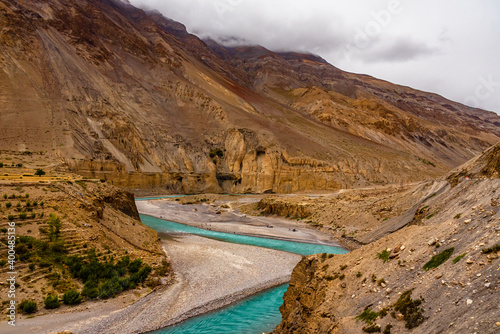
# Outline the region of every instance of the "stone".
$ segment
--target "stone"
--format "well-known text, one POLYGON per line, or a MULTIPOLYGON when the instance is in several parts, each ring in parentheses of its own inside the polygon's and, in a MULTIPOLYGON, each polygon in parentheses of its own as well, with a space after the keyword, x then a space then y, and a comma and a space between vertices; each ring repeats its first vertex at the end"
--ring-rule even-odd
POLYGON ((404 317, 401 313, 397 313, 396 316, 397 319, 400 320, 404 320, 404 317))
POLYGON ((474 262, 470 259, 468 259, 466 263, 469 264, 473 264, 474 262))
POLYGON ((389 294, 393 292, 393 289, 389 288, 386 289, 386 294, 389 294))
POLYGON ((485 287, 488 288, 491 286, 491 283, 485 283, 485 287))
POLYGON ((472 222, 472 219, 468 219, 463 222, 466 224, 468 224, 472 222))
POLYGON ((473 302, 471 299, 467 298, 467 302, 466 300, 467 305, 471 305, 473 302))
POLYGON ((429 246, 432 246, 436 244, 438 240, 434 238, 430 238, 432 239, 428 239, 430 240, 427 242, 429 246))
POLYGON ((400 244, 394 248, 393 252, 396 253, 397 253, 401 250, 402 244, 400 244))
POLYGON ((443 274, 438 274, 437 276, 436 274, 436 279, 439 279, 443 277, 443 274))

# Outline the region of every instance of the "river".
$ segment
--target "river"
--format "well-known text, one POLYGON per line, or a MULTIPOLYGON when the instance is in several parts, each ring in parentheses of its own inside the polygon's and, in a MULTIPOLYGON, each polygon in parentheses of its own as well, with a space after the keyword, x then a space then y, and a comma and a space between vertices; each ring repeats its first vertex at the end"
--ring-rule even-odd
MULTIPOLYGON (((279 309, 282 303, 282 297, 289 285, 282 285, 262 292, 229 306, 185 321, 177 325, 156 331, 154 334, 230 334, 258 334, 271 331, 278 325, 281 320, 279 309)), ((206 230, 145 215, 141 215, 142 222, 155 230, 161 235, 174 235, 187 233, 228 242, 270 248, 305 255, 320 253, 339 254, 347 253, 346 249, 320 244, 312 244, 232 234, 206 230)))

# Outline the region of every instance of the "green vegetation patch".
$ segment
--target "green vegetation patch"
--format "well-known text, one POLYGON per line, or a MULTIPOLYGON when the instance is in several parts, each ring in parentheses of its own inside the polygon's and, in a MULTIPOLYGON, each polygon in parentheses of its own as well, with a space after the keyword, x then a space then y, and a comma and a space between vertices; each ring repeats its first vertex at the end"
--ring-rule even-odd
POLYGON ((492 247, 481 250, 483 251, 481 252, 485 254, 496 253, 500 251, 500 244, 497 244, 492 247))
POLYGON ((376 324, 372 324, 372 325, 365 326, 362 328, 363 332, 370 333, 379 333, 381 332, 381 328, 380 326, 376 324))
POLYGON ((453 259, 453 263, 455 264, 459 262, 467 253, 464 253, 460 255, 453 259))
POLYGON ((382 252, 378 253, 377 252, 376 258, 383 260, 384 263, 388 261, 389 261, 390 252, 386 249, 385 248, 382 252))
POLYGON ((44 304, 46 309, 53 309, 58 308, 61 304, 61 303, 58 296, 56 295, 48 295, 44 300, 44 304))
POLYGON ((33 300, 23 300, 19 305, 18 307, 19 311, 26 314, 30 314, 36 312, 37 308, 37 303, 33 300))
POLYGON ((423 269, 427 271, 431 269, 436 268, 442 264, 450 258, 454 251, 454 247, 447 249, 436 255, 431 258, 431 260, 426 263, 423 267, 423 269))
POLYGON ((406 323, 405 326, 408 330, 419 326, 425 319, 423 315, 423 309, 421 305, 425 300, 420 297, 419 299, 413 300, 411 296, 413 289, 406 291, 400 296, 398 300, 394 305, 394 309, 402 314, 406 323))
POLYGON ((379 315, 379 313, 377 312, 372 311, 370 308, 365 308, 365 309, 362 313, 355 317, 356 320, 359 321, 363 321, 368 324, 371 324, 379 315))

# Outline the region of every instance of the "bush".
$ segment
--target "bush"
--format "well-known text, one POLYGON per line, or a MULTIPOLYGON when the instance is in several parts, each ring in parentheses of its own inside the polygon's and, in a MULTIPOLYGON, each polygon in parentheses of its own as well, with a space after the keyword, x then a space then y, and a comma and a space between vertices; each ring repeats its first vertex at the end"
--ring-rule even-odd
POLYGON ((27 215, 28 214, 24 212, 19 214, 19 218, 22 220, 26 219, 27 215))
POLYGON ((450 258, 454 251, 454 247, 447 249, 436 255, 431 258, 431 260, 426 263, 423 267, 423 269, 427 271, 433 268, 436 268, 446 261, 450 258))
POLYGON ((18 309, 23 313, 28 314, 30 314, 36 312, 37 309, 37 305, 35 301, 33 300, 23 300, 19 305, 18 309))
POLYGON ((401 295, 398 300, 394 305, 395 310, 400 312, 404 317, 406 323, 405 328, 410 329, 415 328, 424 322, 423 310, 420 306, 425 300, 421 298, 414 300, 411 299, 411 295, 413 290, 408 290, 401 295))
POLYGON ((382 252, 378 253, 377 252, 376 258, 383 260, 384 263, 388 261, 389 260, 390 252, 385 249, 382 252))
POLYGON ((48 295, 44 300, 44 302, 45 308, 50 309, 54 309, 59 307, 61 303, 60 302, 59 297, 56 295, 48 295))
POLYGON ((15 217, 14 215, 10 214, 8 216, 8 220, 11 221, 13 221, 15 217))
POLYGON ((110 279, 104 282, 99 288, 99 297, 102 299, 107 299, 111 297, 115 297, 116 294, 124 290, 118 278, 114 277, 110 279))
POLYGON ((464 253, 460 255, 453 259, 453 263, 455 264, 459 262, 467 253, 468 252, 464 253))
POLYGON ((98 284, 97 280, 95 279, 89 279, 85 284, 83 289, 82 290, 81 294, 84 296, 88 297, 86 298, 94 299, 98 297, 99 296, 99 292, 97 288, 98 284))
POLYGON ((42 169, 38 169, 35 171, 35 175, 40 176, 47 174, 45 172, 45 171, 42 170, 42 169))
POLYGON ((6 208, 9 208, 13 205, 12 204, 10 201, 6 203, 6 208))
POLYGON ((57 240, 60 234, 60 229, 62 225, 60 218, 56 215, 52 213, 49 216, 48 224, 49 226, 49 238, 52 242, 53 241, 57 240))
POLYGON ((380 326, 376 324, 371 324, 373 325, 365 326, 362 328, 363 332, 370 333, 374 333, 378 332, 379 333, 381 332, 381 328, 380 326))
POLYGON ((35 269, 36 265, 34 263, 30 263, 32 264, 29 264, 29 270, 32 271, 35 269))
POLYGON ((138 272, 142 264, 142 260, 141 259, 137 259, 133 261, 128 265, 128 269, 130 273, 134 273, 138 272))
POLYGON ((81 302, 83 298, 80 294, 76 289, 72 289, 63 294, 63 300, 64 304, 71 305, 77 304, 81 302))
POLYGON ((500 251, 500 244, 497 244, 492 247, 488 248, 482 250, 482 253, 485 254, 496 253, 500 251))
POLYGON ((379 315, 379 313, 377 312, 372 311, 370 308, 366 308, 362 313, 355 317, 356 320, 359 321, 363 321, 368 324, 371 324, 379 315))
POLYGON ((152 269, 150 266, 146 265, 138 272, 131 275, 130 278, 133 282, 137 284, 144 281, 148 276, 152 269))

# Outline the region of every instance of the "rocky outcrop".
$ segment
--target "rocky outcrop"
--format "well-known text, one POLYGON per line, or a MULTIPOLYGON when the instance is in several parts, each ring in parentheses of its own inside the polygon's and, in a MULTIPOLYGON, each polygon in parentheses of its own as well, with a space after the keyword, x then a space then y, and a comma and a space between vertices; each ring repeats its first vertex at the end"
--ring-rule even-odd
MULTIPOLYGON (((500 314, 497 304, 497 271, 499 263, 500 238, 499 234, 500 214, 498 210, 500 178, 486 178, 481 173, 475 178, 464 179, 453 187, 448 187, 432 196, 427 195, 416 215, 418 221, 414 224, 404 224, 402 228, 390 234, 383 236, 344 255, 319 254, 305 258, 294 270, 289 288, 284 297, 284 303, 280 310, 282 314, 282 322, 273 333, 359 333, 378 329, 398 333, 414 331, 421 333, 445 332, 466 333, 473 331, 492 333, 498 330, 497 318, 500 314)), ((498 145, 459 169, 483 171, 494 169, 497 161, 490 158, 497 149, 498 145)), ((384 222, 379 222, 379 229, 385 229, 384 222)))

